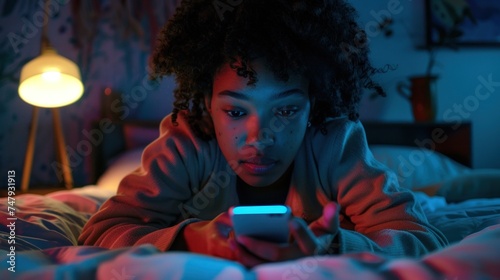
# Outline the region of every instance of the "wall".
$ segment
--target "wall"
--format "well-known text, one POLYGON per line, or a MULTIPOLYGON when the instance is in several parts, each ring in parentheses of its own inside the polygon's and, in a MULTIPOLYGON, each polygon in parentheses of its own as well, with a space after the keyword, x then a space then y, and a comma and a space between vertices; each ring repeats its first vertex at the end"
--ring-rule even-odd
MULTIPOLYGON (((477 168, 500 168, 500 94, 500 47, 492 48, 481 48, 463 47, 456 51, 449 49, 439 49, 436 55, 437 63, 434 72, 439 75, 437 87, 437 100, 438 104, 437 121, 466 122, 471 122, 473 131, 472 141, 473 145, 473 166, 477 168), (476 90, 481 84, 483 79, 493 81, 494 86, 490 86, 488 91, 485 86, 476 94, 476 90), (463 113, 456 113, 456 105, 463 106, 463 113)), ((428 62, 428 53, 417 47, 423 45, 425 37, 425 16, 424 1, 396 0, 383 0, 373 1, 351 0, 352 4, 357 8, 360 16, 360 21, 365 28, 370 39, 372 53, 371 57, 375 66, 381 67, 386 64, 397 65, 397 69, 378 76, 378 80, 388 93, 387 98, 370 99, 367 94, 363 99, 361 107, 361 120, 394 121, 409 122, 413 121, 409 102, 397 93, 397 84, 406 80, 410 76, 424 73, 428 62), (371 27, 383 14, 392 14, 394 19, 393 30, 394 34, 390 39, 371 27)))
MULTIPOLYGON (((176 1, 155 0, 141 1, 86 1, 52 0, 48 28, 49 37, 54 48, 62 55, 74 61, 79 65, 85 89, 83 97, 75 103, 60 109, 63 129, 70 163, 76 186, 86 185, 92 169, 91 154, 99 143, 99 137, 92 133, 93 125, 100 117, 100 101, 106 87, 128 97, 128 102, 119 113, 121 118, 155 118, 159 115, 166 115, 172 108, 171 92, 173 85, 172 79, 156 84, 148 82, 147 62, 157 33, 175 9, 176 1)), ((20 183, 32 113, 32 106, 19 99, 17 90, 21 68, 28 61, 36 57, 40 51, 40 41, 43 25, 43 1, 1 1, 0 36, 2 43, 0 49, 0 168, 1 174, 6 174, 7 170, 15 170, 20 183)), ((55 157, 51 110, 41 108, 39 115, 31 184, 36 185, 57 184, 61 175, 60 170, 53 168, 55 157)))
MULTIPOLYGON (((85 88, 84 96, 76 103, 61 109, 62 121, 68 149, 75 151, 70 158, 76 185, 84 185, 92 168, 86 148, 94 149, 85 133, 90 132, 92 123, 100 117, 100 97, 107 87, 130 97, 126 117, 156 118, 170 112, 172 104, 171 92, 174 82, 168 79, 156 86, 145 83, 147 61, 156 32, 172 12, 177 1, 165 1, 155 0, 134 2, 134 13, 127 17, 128 10, 115 5, 123 1, 95 1, 91 3, 100 3, 100 15, 96 19, 91 7, 79 7, 79 13, 73 13, 76 3, 87 3, 87 1, 52 0, 60 5, 50 19, 49 32, 52 43, 59 53, 80 64, 85 88)), ((17 93, 19 75, 22 65, 39 54, 41 26, 39 1, 1 1, 2 10, 0 20, 0 37, 2 41, 0 48, 0 175, 11 169, 16 170, 20 180, 29 130, 32 107, 21 100, 17 93), (25 40, 13 41, 9 34, 20 36, 25 40)), ((424 72, 428 56, 426 52, 417 49, 424 37, 424 16, 423 1, 396 0, 380 0, 374 1, 350 0, 358 10, 363 26, 370 27, 384 11, 388 11, 388 4, 396 5, 398 13, 393 13, 395 21, 393 38, 387 38, 368 28, 374 65, 382 67, 387 64, 398 65, 397 69, 377 77, 388 93, 388 97, 370 100, 367 94, 361 103, 361 120, 394 121, 413 121, 409 103, 395 91, 396 85, 410 76, 424 72)), ((500 81, 500 49, 479 49, 463 48, 458 51, 440 50, 437 59, 439 64, 436 69, 440 77, 438 85, 438 121, 445 121, 444 113, 456 104, 463 104, 473 99, 480 77, 500 81)), ((500 87, 495 86, 488 97, 477 104, 463 119, 473 123, 473 165, 478 168, 500 168, 500 127, 497 123, 500 115, 500 87)), ((57 183, 57 177, 50 166, 55 160, 51 114, 50 110, 42 109, 40 113, 32 177, 32 184, 57 183)))

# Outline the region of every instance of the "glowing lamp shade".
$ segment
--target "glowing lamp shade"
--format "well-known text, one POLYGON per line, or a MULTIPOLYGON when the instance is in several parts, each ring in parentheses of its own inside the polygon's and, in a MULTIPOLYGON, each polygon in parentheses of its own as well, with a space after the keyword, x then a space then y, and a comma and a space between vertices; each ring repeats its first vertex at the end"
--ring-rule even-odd
POLYGON ((20 97, 26 102, 35 106, 49 108, 61 107, 75 102, 82 96, 84 88, 81 80, 78 66, 70 60, 62 56, 58 55, 56 51, 52 49, 46 49, 42 51, 41 55, 27 63, 21 70, 19 93, 20 97))

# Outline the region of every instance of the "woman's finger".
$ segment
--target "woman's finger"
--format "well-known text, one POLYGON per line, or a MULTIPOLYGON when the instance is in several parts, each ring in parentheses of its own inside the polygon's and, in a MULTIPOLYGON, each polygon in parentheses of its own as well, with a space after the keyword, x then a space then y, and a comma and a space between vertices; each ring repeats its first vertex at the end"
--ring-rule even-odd
POLYGON ((231 239, 227 242, 229 242, 230 249, 231 249, 235 256, 235 260, 236 260, 247 267, 250 268, 266 262, 266 261, 254 255, 248 251, 247 250, 244 246, 240 245, 235 239, 231 239))
POLYGON ((295 217, 289 222, 291 233, 303 254, 307 255, 311 255, 315 252, 317 245, 317 239, 313 232, 309 228, 307 224, 302 219, 295 217))
POLYGON ((304 255, 296 244, 284 243, 286 244, 280 244, 256 239, 246 236, 238 236, 237 241, 241 246, 245 247, 247 251, 264 260, 269 261, 281 261, 285 260, 294 259, 304 256, 304 255))
POLYGON ((236 238, 237 242, 247 249, 249 251, 259 257, 266 260, 270 261, 274 261, 280 259, 280 254, 278 246, 280 246, 275 243, 269 242, 263 240, 259 240, 246 236, 241 235, 236 238))
POLYGON ((324 206, 323 211, 323 215, 317 220, 310 225, 311 230, 315 233, 316 236, 319 236, 327 234, 332 234, 336 235, 338 231, 339 223, 339 214, 340 208, 338 204, 334 202, 330 202, 324 206))

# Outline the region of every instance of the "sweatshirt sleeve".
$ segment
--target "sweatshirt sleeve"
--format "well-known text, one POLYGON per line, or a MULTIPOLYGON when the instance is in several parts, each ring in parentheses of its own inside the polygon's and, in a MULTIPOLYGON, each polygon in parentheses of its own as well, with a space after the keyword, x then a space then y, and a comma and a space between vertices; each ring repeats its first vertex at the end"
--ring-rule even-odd
POLYGON ((162 121, 159 138, 146 147, 143 153, 141 161, 141 167, 125 177, 120 183, 117 194, 106 201, 97 213, 92 216, 84 227, 79 239, 79 244, 115 248, 150 243, 162 250, 167 250, 183 226, 198 220, 189 217, 182 209, 182 203, 192 197, 192 187, 200 183, 203 172, 203 166, 210 154, 208 144, 195 138, 184 121, 178 118, 179 126, 173 126, 169 116, 162 121))
POLYGON ((364 130, 360 122, 345 121, 337 124, 334 129, 334 144, 329 144, 333 162, 328 165, 328 174, 330 174, 330 186, 335 186, 332 194, 341 207, 340 219, 342 227, 337 238, 338 244, 334 244, 339 253, 370 251, 392 256, 419 256, 447 245, 447 241, 444 235, 428 223, 427 219, 422 209, 410 191, 400 188, 395 173, 390 170, 374 159, 368 147, 364 130))

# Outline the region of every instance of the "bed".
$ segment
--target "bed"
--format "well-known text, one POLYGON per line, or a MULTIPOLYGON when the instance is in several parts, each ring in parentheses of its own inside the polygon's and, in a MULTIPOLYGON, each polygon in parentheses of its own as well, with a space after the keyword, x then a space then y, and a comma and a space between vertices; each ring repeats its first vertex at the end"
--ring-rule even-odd
POLYGON ((151 245, 146 245, 117 249, 107 249, 89 246, 77 246, 77 238, 84 224, 106 199, 114 194, 121 179, 138 166, 143 147, 158 135, 158 121, 124 121, 108 116, 104 118, 114 126, 113 133, 108 133, 95 156, 95 184, 69 190, 54 192, 45 195, 31 194, 17 194, 14 201, 4 197, 0 199, 0 279, 291 279, 500 279, 500 170, 475 169, 471 167, 470 136, 470 124, 451 129, 445 125, 417 125, 409 130, 408 125, 368 123, 364 124, 372 152, 377 159, 395 171, 402 186, 412 190, 425 210, 428 220, 446 235, 450 243, 448 247, 419 258, 389 258, 369 252, 331 256, 313 256, 291 261, 259 265, 249 269, 236 262, 184 252, 161 252, 151 245), (448 137, 446 145, 415 145, 415 139, 432 139, 436 128, 443 128, 448 137))

